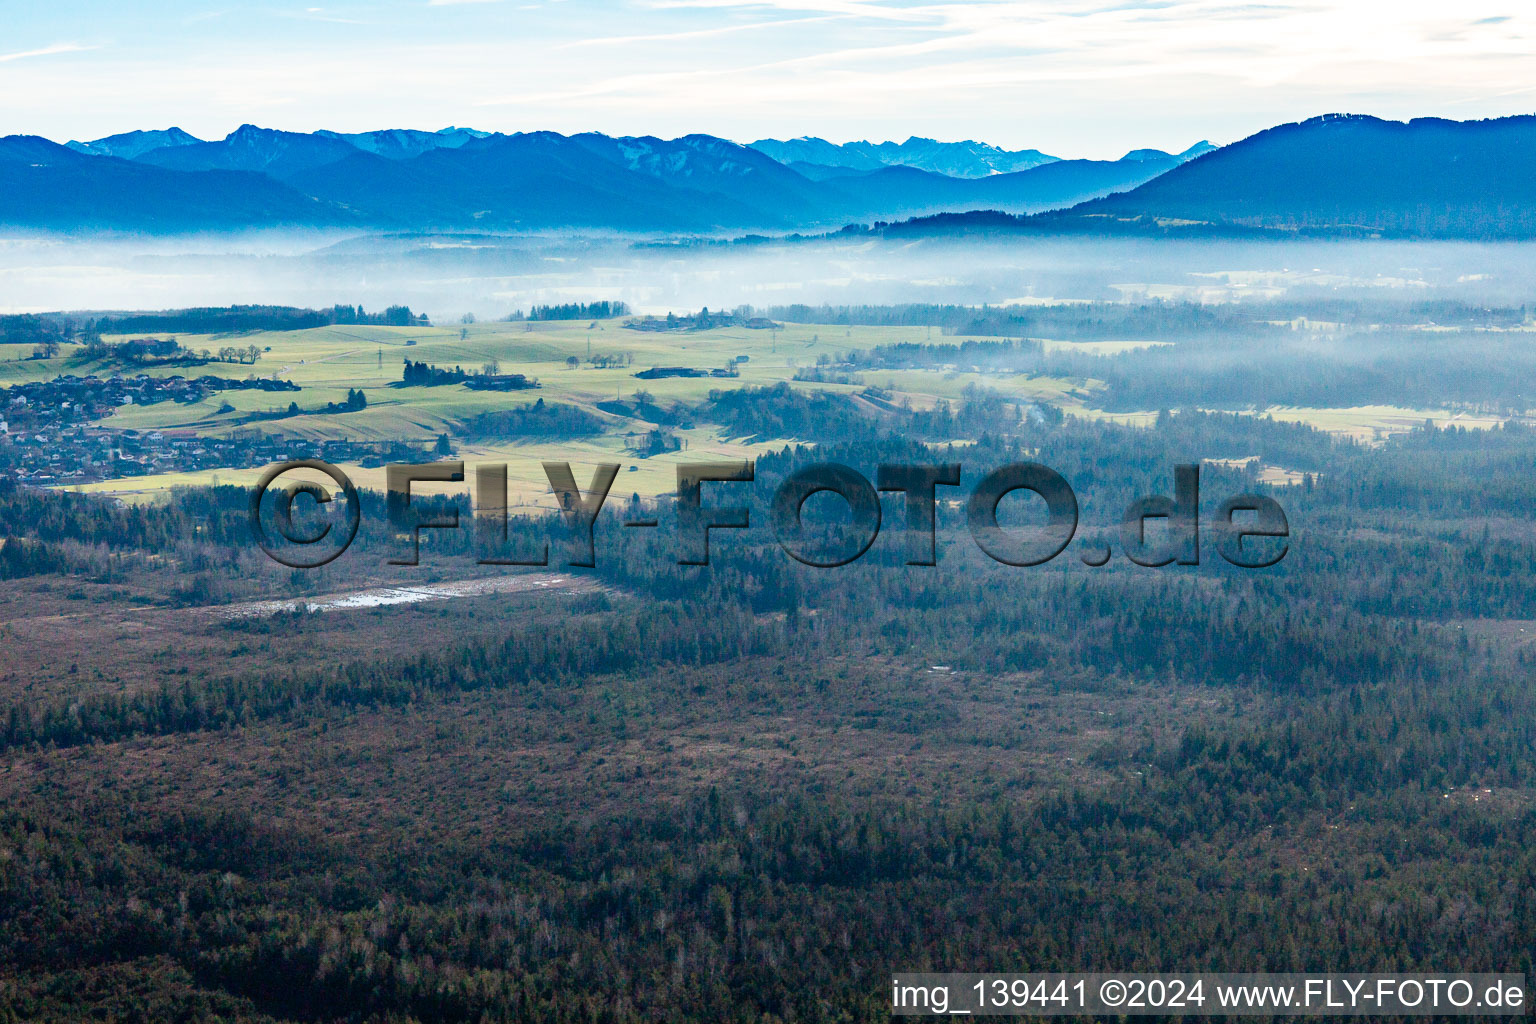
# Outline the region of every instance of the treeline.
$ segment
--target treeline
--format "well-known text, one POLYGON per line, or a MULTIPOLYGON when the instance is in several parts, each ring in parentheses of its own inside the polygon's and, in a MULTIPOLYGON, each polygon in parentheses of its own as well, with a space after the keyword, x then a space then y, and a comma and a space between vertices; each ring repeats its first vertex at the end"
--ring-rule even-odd
POLYGON ((720 425, 726 436, 757 439, 796 438, 808 440, 852 437, 868 434, 871 428, 870 410, 858 408, 850 397, 839 393, 796 389, 784 381, 768 387, 710 391, 708 403, 700 410, 700 416, 720 425))
POLYGON ((21 538, 0 538, 0 578, 13 579, 50 573, 69 572, 75 565, 55 546, 47 543, 21 538))
MULTIPOLYGON (((1424 325, 1465 329, 1510 329, 1529 323, 1532 311, 1525 306, 1483 306, 1449 300, 1373 300, 1309 295, 1304 298, 1287 298, 1216 305, 1173 301, 1138 303, 1093 302, 1064 304, 977 306, 926 304, 815 306, 802 304, 773 306, 759 312, 774 319, 810 324, 937 327, 958 334, 1016 337, 1078 338, 1084 340, 1154 338, 1213 332, 1223 333, 1288 330, 1291 322, 1331 324, 1357 328, 1424 325)), ((755 312, 749 306, 742 309, 748 316, 755 312)))
POLYGON ((1022 438, 1046 441, 1067 457, 1066 464, 1103 465, 1105 449, 1113 449, 1115 458, 1141 464, 1143 451, 1171 445, 1184 460, 1257 458, 1260 462, 1313 473, 1332 463, 1361 454, 1359 448, 1307 425, 1235 413, 1179 412, 1159 415, 1154 436, 1108 424, 1068 418, 1050 402, 1023 400, 974 383, 966 386, 959 401, 941 400, 928 409, 917 410, 881 387, 867 386, 853 393, 798 389, 783 383, 766 387, 710 391, 708 401, 694 410, 698 417, 718 424, 731 437, 814 439, 823 444, 867 441, 883 437, 907 437, 933 441, 1022 438))
POLYGON ((457 432, 467 437, 512 438, 530 437, 551 438, 567 438, 591 436, 602 432, 606 424, 601 418, 579 407, 561 403, 547 403, 541 398, 534 403, 510 409, 485 412, 469 417, 458 424, 457 432))
POLYGON ((710 401, 698 410, 700 417, 718 423, 728 436, 762 440, 789 438, 831 443, 886 435, 945 441, 1037 433, 1042 428, 1061 425, 1063 413, 1046 403, 1034 403, 1010 398, 975 384, 967 385, 960 403, 942 399, 929 409, 915 410, 887 390, 871 386, 854 393, 800 390, 783 382, 767 387, 710 392, 710 401))
POLYGON ((237 305, 228 307, 190 308, 138 314, 61 314, 74 329, 105 334, 149 334, 153 333, 220 334, 250 331, 289 331, 336 325, 420 326, 427 323, 426 315, 417 315, 406 305, 389 306, 381 312, 367 314, 362 306, 339 305, 323 310, 270 305, 237 305))
POLYGON ((250 497, 247 488, 231 486, 178 490, 168 502, 122 505, 94 495, 62 491, 43 491, 18 486, 12 478, 0 477, 0 534, 13 538, 32 538, 49 542, 69 541, 121 550, 135 549, 150 552, 168 552, 193 537, 225 549, 243 548, 250 543, 249 527, 241 510, 250 497))
POLYGON ((430 365, 424 361, 413 361, 406 357, 403 364, 401 381, 396 386, 410 387, 423 386, 442 386, 466 382, 472 374, 457 366, 450 370, 430 365))
POLYGON ((1044 352, 1042 342, 1030 339, 999 341, 964 340, 958 343, 895 343, 877 346, 871 349, 850 351, 838 359, 825 357, 827 363, 839 362, 860 370, 911 368, 927 369, 946 366, 971 367, 990 369, 1014 369, 1022 365, 1038 364, 1044 352))
POLYGON ((533 306, 526 318, 532 321, 594 320, 630 315, 631 310, 627 304, 621 301, 602 300, 598 301, 533 306))
POLYGON ((1218 305, 1183 302, 1146 304, 1094 302, 1089 303, 999 307, 921 304, 882 306, 773 306, 764 312, 773 319, 816 324, 882 326, 925 326, 942 328, 952 334, 1012 337, 1078 338, 1084 340, 1151 338, 1209 332, 1268 331, 1277 329, 1266 322, 1278 318, 1273 311, 1248 305, 1218 305))
POLYGON ((60 344, 69 340, 68 332, 57 322, 34 314, 0 315, 0 344, 46 346, 56 353, 60 344))
POLYGON ((396 387, 444 386, 462 383, 474 390, 510 391, 539 388, 539 382, 522 374, 501 374, 496 363, 487 363, 478 371, 467 371, 456 365, 450 370, 431 365, 424 361, 413 361, 406 357, 403 365, 401 381, 389 386, 396 387))
POLYGON ((256 344, 243 346, 223 345, 216 352, 206 348, 196 351, 182 345, 175 339, 137 338, 115 343, 106 342, 99 334, 91 332, 83 336, 83 343, 78 352, 79 361, 86 362, 104 360, 135 367, 151 365, 200 365, 217 360, 221 362, 253 365, 260 360, 264 350, 256 344))

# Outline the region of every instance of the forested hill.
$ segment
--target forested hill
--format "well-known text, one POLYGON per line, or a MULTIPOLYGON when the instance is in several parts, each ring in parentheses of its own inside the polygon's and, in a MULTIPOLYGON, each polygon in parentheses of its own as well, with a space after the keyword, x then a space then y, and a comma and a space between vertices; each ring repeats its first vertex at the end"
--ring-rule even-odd
POLYGON ((1330 115, 1270 129, 1192 161, 1127 192, 1089 201, 1056 219, 1095 218, 1144 218, 1290 230, 1303 229, 1451 238, 1525 238, 1536 234, 1536 115, 1462 122, 1425 118, 1404 123, 1357 115, 1330 115))

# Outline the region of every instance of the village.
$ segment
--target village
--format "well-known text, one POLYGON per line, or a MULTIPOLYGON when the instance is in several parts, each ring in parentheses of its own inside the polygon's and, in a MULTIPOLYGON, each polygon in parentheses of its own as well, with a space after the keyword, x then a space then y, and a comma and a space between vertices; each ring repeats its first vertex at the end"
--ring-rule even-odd
POLYGON ((230 390, 299 391, 293 382, 262 378, 235 379, 207 376, 194 379, 140 375, 129 377, 61 376, 49 381, 19 384, 0 391, 0 477, 36 487, 70 486, 117 478, 212 469, 257 467, 294 458, 314 458, 370 464, 426 458, 418 448, 400 441, 317 440, 249 430, 224 437, 199 436, 194 429, 136 430, 99 425, 122 406, 170 401, 195 403, 216 392, 230 390))

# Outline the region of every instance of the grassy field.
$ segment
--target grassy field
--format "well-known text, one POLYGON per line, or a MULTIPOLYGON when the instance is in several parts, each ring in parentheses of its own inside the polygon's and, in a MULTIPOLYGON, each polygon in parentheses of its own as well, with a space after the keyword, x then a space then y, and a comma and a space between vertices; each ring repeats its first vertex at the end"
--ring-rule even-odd
MULTIPOLYGON (((620 462, 625 468, 613 486, 612 496, 626 498, 635 493, 647 499, 676 489, 676 465, 681 462, 748 459, 781 446, 783 441, 745 443, 716 440, 708 427, 676 432, 689 443, 683 451, 640 458, 626 451, 623 437, 607 435, 591 439, 542 442, 486 444, 464 443, 456 451, 467 464, 466 475, 472 479, 474 464, 505 463, 508 468, 508 495, 513 508, 553 508, 555 503, 541 465, 544 460, 570 463, 578 484, 584 488, 599 463, 620 462)), ((128 500, 150 501, 166 494, 172 487, 217 484, 253 486, 267 467, 148 475, 107 481, 70 488, 79 491, 112 494, 128 500)), ((385 490, 385 469, 341 462, 340 467, 359 488, 385 490)), ((464 494, 470 487, 469 479, 465 483, 413 484, 412 494, 464 494)), ((301 472, 295 476, 329 484, 325 477, 301 472)))
MULTIPOLYGON (((640 460, 625 450, 653 424, 601 409, 599 404, 633 400, 637 392, 647 391, 661 407, 704 402, 711 390, 764 386, 792 380, 797 368, 814 366, 818 358, 892 342, 929 340, 926 328, 835 327, 790 324, 779 330, 720 329, 686 334, 631 331, 612 320, 597 322, 499 323, 415 328, 352 326, 241 335, 238 342, 265 350, 257 364, 212 363, 192 370, 168 368, 148 372, 244 377, 254 374, 292 380, 304 389, 298 393, 224 392, 194 404, 167 403, 122 408, 109 419, 112 427, 143 430, 189 429, 211 437, 252 428, 242 421, 252 413, 283 409, 292 400, 305 410, 344 400, 350 388, 364 391, 368 408, 344 414, 300 415, 253 424, 264 431, 315 439, 398 439, 430 441, 475 414, 525 405, 538 399, 580 407, 605 420, 605 434, 588 440, 545 443, 463 444, 460 449, 467 461, 507 461, 511 493, 519 503, 544 504, 547 486, 538 462, 547 458, 571 462, 580 476, 600 461, 620 461, 627 465, 615 491, 652 496, 675 488, 675 462, 705 457, 746 458, 789 441, 814 442, 815 438, 782 438, 752 443, 721 437, 715 427, 677 430, 684 451, 640 460), (404 359, 475 371, 494 360, 502 373, 520 373, 540 380, 537 392, 476 392, 459 385, 397 388, 404 359), (657 365, 716 369, 742 357, 737 378, 636 379, 634 373, 657 365), (585 361, 588 355, 629 354, 632 365, 597 369, 585 361)), ((960 398, 967 385, 977 382, 1023 400, 1044 400, 1078 409, 1096 386, 1094 382, 990 374, 893 371, 862 374, 863 384, 795 382, 797 388, 852 392, 870 384, 895 390, 917 409, 960 398)), ((161 474, 88 485, 82 489, 147 498, 178 485, 255 482, 260 469, 161 474)), ((0 363, 0 380, 40 380, 62 373, 111 373, 115 368, 72 362, 68 347, 58 358, 0 363)), ((383 470, 342 466, 360 486, 383 487, 383 470)), ((176 339, 193 351, 230 344, 225 337, 181 336, 176 339)))
POLYGON ((1452 423, 1466 429, 1487 429, 1497 426, 1505 417, 1471 414, 1440 409, 1416 409, 1397 406, 1373 405, 1347 408, 1304 408, 1277 406, 1266 409, 1264 413, 1278 420, 1303 423, 1334 434, 1345 435, 1364 442, 1376 442, 1393 433, 1401 433, 1432 421, 1438 429, 1452 423))
MULTIPOLYGON (((148 372, 220 375, 239 378, 255 374, 292 380, 305 390, 294 396, 247 392, 221 394, 195 405, 164 404, 123 410, 113 417, 113 426, 140 429, 195 428, 200 434, 219 435, 237 426, 242 413, 285 407, 289 399, 308 409, 344 399, 349 388, 364 390, 369 408, 356 414, 288 418, 270 428, 288 434, 320 438, 431 438, 468 416, 542 398, 594 410, 599 402, 632 399, 637 391, 648 391, 661 404, 704 401, 711 389, 769 385, 792 379, 796 369, 851 349, 928 338, 925 328, 841 328, 791 324, 779 331, 728 329, 682 334, 624 330, 616 320, 590 326, 585 322, 475 324, 460 328, 338 327, 240 335, 239 343, 266 349, 257 365, 213 363, 191 370, 168 368, 148 372), (542 382, 537 395, 477 392, 459 386, 395 389, 405 359, 474 371, 495 360, 503 373, 523 373, 542 382), (745 355, 738 378, 675 378, 639 381, 633 374, 653 366, 682 365, 712 370, 745 355), (631 355, 629 367, 596 368, 584 363, 589 353, 631 355), (566 367, 571 355, 584 362, 576 369, 566 367)), ((863 375, 865 383, 888 386, 909 396, 916 407, 959 397, 967 383, 978 381, 1021 398, 1058 401, 1089 392, 1092 383, 991 375, 894 372, 863 375)), ((71 362, 68 346, 58 359, 0 362, 0 378, 13 382, 48 379, 60 373, 111 372, 115 368, 71 362)), ((229 338, 183 335, 177 339, 189 349, 219 349, 229 338)), ((804 383, 803 387, 849 390, 847 385, 804 383)))
MULTIPOLYGON (((583 441, 476 444, 465 441, 458 450, 470 462, 506 461, 514 502, 543 505, 548 499, 540 460, 572 461, 580 477, 601 461, 626 464, 615 493, 655 496, 675 487, 675 462, 703 457, 745 458, 788 441, 814 442, 816 438, 731 439, 708 425, 677 432, 687 447, 671 455, 640 459, 627 449, 653 425, 601 406, 648 392, 661 407, 704 402, 711 390, 766 386, 793 380, 796 370, 848 351, 901 342, 962 342, 965 338, 938 336, 924 327, 850 327, 789 323, 779 330, 721 329, 680 334, 626 330, 621 319, 590 322, 487 323, 433 327, 336 326, 301 331, 177 337, 186 348, 215 350, 234 341, 264 350, 257 364, 211 363, 203 367, 149 369, 158 374, 279 377, 301 385, 300 393, 224 392, 194 404, 169 403, 121 408, 109 421, 115 428, 192 430, 203 436, 221 436, 249 429, 311 439, 432 441, 472 416, 543 400, 580 407, 604 420, 605 433, 583 441), (476 392, 459 385, 398 388, 404 359, 475 371, 494 361, 502 372, 538 378, 541 388, 527 392, 476 392), (738 377, 638 380, 633 374, 656 365, 717 369, 742 358, 738 377), (351 388, 364 392, 368 408, 344 414, 317 412, 251 422, 252 414, 285 409, 291 400, 305 411, 344 401, 351 388), (586 361, 589 355, 629 355, 631 365, 597 368, 586 361)), ((1106 413, 1091 406, 1099 381, 1002 374, 897 370, 862 372, 849 384, 795 381, 796 388, 851 392, 873 385, 891 390, 916 409, 959 398, 975 382, 1021 401, 1048 401, 1076 415, 1146 426, 1156 412, 1106 413)), ((1430 421, 1485 428, 1499 422, 1496 417, 1386 406, 1333 409, 1273 407, 1266 414, 1370 442, 1430 421)), ((0 384, 49 379, 61 373, 109 375, 121 367, 80 362, 72 345, 52 360, 32 360, 30 346, 0 346, 0 384)), ((179 485, 255 482, 261 471, 223 469, 138 477, 89 485, 83 489, 146 499, 179 485)), ((1047 340, 1045 346, 1108 353, 1160 343, 1129 340, 1078 343, 1047 340)), ((343 466, 361 486, 383 487, 383 470, 343 466)))

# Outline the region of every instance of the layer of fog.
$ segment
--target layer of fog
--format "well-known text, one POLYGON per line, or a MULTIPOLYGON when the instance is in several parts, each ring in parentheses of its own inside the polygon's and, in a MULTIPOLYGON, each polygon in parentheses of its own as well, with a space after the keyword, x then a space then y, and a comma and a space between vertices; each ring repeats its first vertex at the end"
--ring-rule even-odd
POLYGON ((254 302, 317 307, 349 302, 373 309, 401 303, 440 319, 455 320, 466 312, 488 320, 540 303, 619 298, 643 313, 755 305, 932 302, 961 304, 1158 298, 1219 302, 1302 294, 1451 299, 1483 304, 1520 305, 1532 297, 1536 257, 1529 247, 1507 244, 1360 241, 1268 243, 1131 239, 1022 239, 955 242, 848 239, 725 245, 670 244, 611 238, 518 236, 328 236, 269 234, 186 238, 0 238, 0 312, 97 309, 147 309, 254 302))

